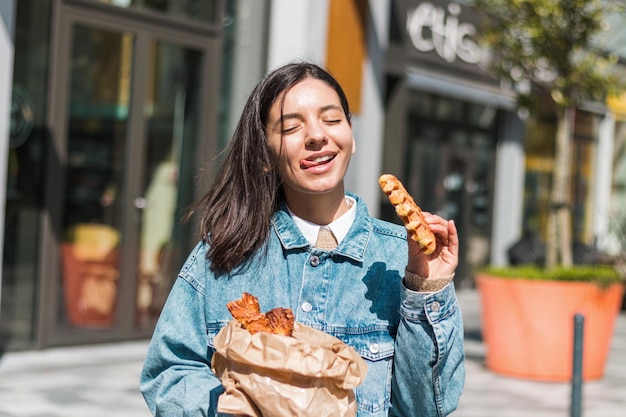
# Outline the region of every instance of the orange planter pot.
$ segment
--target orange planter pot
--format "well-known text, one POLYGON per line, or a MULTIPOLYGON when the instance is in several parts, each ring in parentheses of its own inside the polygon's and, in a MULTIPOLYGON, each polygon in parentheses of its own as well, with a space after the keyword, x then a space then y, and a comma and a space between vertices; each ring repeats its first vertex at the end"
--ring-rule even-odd
POLYGON ((476 279, 477 287, 481 298, 483 339, 486 347, 486 366, 496 373, 528 379, 547 381, 568 381, 572 378, 573 353, 574 315, 579 313, 584 315, 583 368, 583 380, 587 381, 601 378, 604 374, 604 369, 611 342, 615 320, 621 306, 624 290, 623 284, 616 284, 604 289, 591 283, 538 281, 519 279, 505 279, 479 274, 476 279))

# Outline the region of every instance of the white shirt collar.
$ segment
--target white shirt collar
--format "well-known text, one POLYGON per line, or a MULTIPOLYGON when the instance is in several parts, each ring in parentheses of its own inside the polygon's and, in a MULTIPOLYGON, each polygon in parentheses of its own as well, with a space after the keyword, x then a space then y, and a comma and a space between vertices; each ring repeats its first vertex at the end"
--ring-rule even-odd
MULTIPOLYGON (((349 207, 348 211, 338 218, 326 226, 330 229, 339 243, 344 239, 353 223, 356 216, 356 200, 349 196, 344 196, 349 207)), ((307 240, 313 245, 316 243, 319 230, 321 226, 305 220, 297 216, 291 210, 290 209, 289 212, 295 223, 307 240)))

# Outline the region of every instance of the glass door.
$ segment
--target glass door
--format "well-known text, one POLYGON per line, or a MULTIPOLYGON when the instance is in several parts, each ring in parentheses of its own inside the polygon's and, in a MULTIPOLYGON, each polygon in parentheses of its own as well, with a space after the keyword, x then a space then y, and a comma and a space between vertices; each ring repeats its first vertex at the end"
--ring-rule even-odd
POLYGON ((158 41, 150 44, 150 51, 144 112, 146 123, 146 142, 143 151, 145 163, 142 169, 141 196, 134 198, 134 205, 140 211, 138 219, 139 246, 136 277, 137 281, 137 292, 135 310, 137 327, 150 329, 157 318, 186 253, 190 234, 189 226, 180 222, 184 215, 184 208, 191 204, 193 194, 192 183, 195 173, 196 166, 188 162, 193 160, 199 134, 198 125, 199 82, 198 78, 202 54, 196 50, 158 41))
POLYGON ((205 91, 213 84, 199 76, 212 77, 206 59, 211 43, 181 34, 170 36, 158 27, 136 27, 91 18, 80 14, 69 14, 60 40, 61 50, 67 49, 66 59, 60 62, 57 78, 59 87, 56 116, 58 181, 51 185, 50 201, 53 229, 58 229, 56 261, 58 276, 50 286, 54 298, 44 300, 43 309, 52 313, 46 318, 50 326, 44 338, 48 345, 124 339, 150 334, 177 273, 194 242, 190 225, 181 223, 186 208, 198 197, 194 185, 204 145, 199 140, 202 131, 206 137, 207 123, 198 116, 208 111, 205 91))

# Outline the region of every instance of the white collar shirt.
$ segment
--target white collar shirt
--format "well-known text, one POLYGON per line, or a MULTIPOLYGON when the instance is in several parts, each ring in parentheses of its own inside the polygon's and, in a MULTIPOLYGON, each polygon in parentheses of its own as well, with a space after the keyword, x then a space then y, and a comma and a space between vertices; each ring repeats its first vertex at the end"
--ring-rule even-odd
POLYGON ((319 225, 303 219, 297 216, 290 210, 288 210, 295 223, 306 239, 314 246, 316 242, 320 227, 326 227, 330 229, 335 237, 339 245, 343 239, 347 234, 354 221, 356 214, 356 203, 355 199, 347 195, 345 198, 349 208, 347 212, 334 221, 327 225, 319 225))

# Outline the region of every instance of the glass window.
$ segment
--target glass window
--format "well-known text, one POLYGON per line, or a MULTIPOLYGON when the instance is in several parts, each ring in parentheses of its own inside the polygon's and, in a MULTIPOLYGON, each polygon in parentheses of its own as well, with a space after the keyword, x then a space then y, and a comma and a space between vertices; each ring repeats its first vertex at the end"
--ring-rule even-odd
POLYGON ((117 319, 117 304, 120 273, 119 269, 122 211, 121 195, 124 186, 127 134, 131 77, 133 38, 131 34, 104 31, 82 26, 74 26, 71 65, 71 80, 67 145, 67 163, 65 167, 65 200, 61 251, 64 310, 58 318, 59 323, 79 327, 113 327, 117 319))
POLYGON ((434 112, 434 117, 438 120, 452 122, 462 122, 464 114, 464 102, 459 101, 451 98, 439 97, 435 103, 434 112))
MULTIPOLYGON (((526 141, 525 145, 526 155, 526 171, 524 209, 524 230, 538 233, 545 242, 550 202, 550 192, 552 185, 552 173, 554 169, 554 149, 557 119, 554 114, 545 113, 533 116, 527 121, 526 141)), ((574 138, 572 150, 571 190, 573 238, 579 242, 589 244, 593 238, 591 228, 592 197, 590 187, 592 183, 592 176, 595 148, 594 143, 598 128, 597 117, 587 112, 577 111, 575 115, 575 128, 573 134, 574 138)))
POLYGON ((594 140, 598 135, 598 117, 590 113, 579 111, 575 115, 575 136, 572 160, 572 186, 571 190, 572 200, 572 210, 573 236, 576 241, 584 243, 593 243, 594 238, 592 229, 593 197, 592 193, 594 165, 596 148, 594 140))
POLYGON ((197 174, 196 165, 192 163, 199 136, 198 123, 200 116, 198 109, 202 52, 172 44, 158 42, 152 44, 145 104, 145 116, 147 123, 147 140, 145 152, 146 165, 144 174, 143 195, 139 200, 142 211, 139 232, 139 261, 137 271, 136 324, 139 329, 150 328, 156 322, 176 276, 189 250, 187 246, 191 235, 190 224, 181 222, 186 210, 193 202, 193 182, 197 174))
MULTIPOLYGON (((409 192, 423 209, 455 220, 460 235, 464 236, 460 250, 459 276, 465 276, 476 267, 484 265, 489 259, 492 195, 498 113, 497 109, 478 104, 411 90, 408 99, 406 153, 405 173, 401 174, 409 192)), ((398 222, 397 216, 384 200, 381 209, 381 217, 390 221, 398 222)))
POLYGON ((615 134, 613 166, 613 179, 611 203, 609 226, 609 230, 611 243, 611 252, 615 254, 626 251, 626 121, 619 121, 616 125, 615 134))
POLYGON ((149 10, 181 18, 191 19, 206 23, 215 23, 217 14, 217 10, 218 0, 98 0, 101 2, 124 8, 132 8, 149 10))
POLYGON ((3 263, 0 322, 0 351, 8 344, 7 349, 31 348, 35 340, 37 279, 38 264, 39 224, 42 204, 46 149, 50 139, 46 123, 50 1, 46 0, 22 0, 16 3, 16 26, 10 133, 10 143, 8 149, 8 170, 6 196, 3 263))
POLYGON ((475 104, 469 107, 469 123, 476 127, 481 128, 490 128, 490 126, 493 126, 494 121, 497 114, 497 109, 493 107, 485 105, 475 104))

